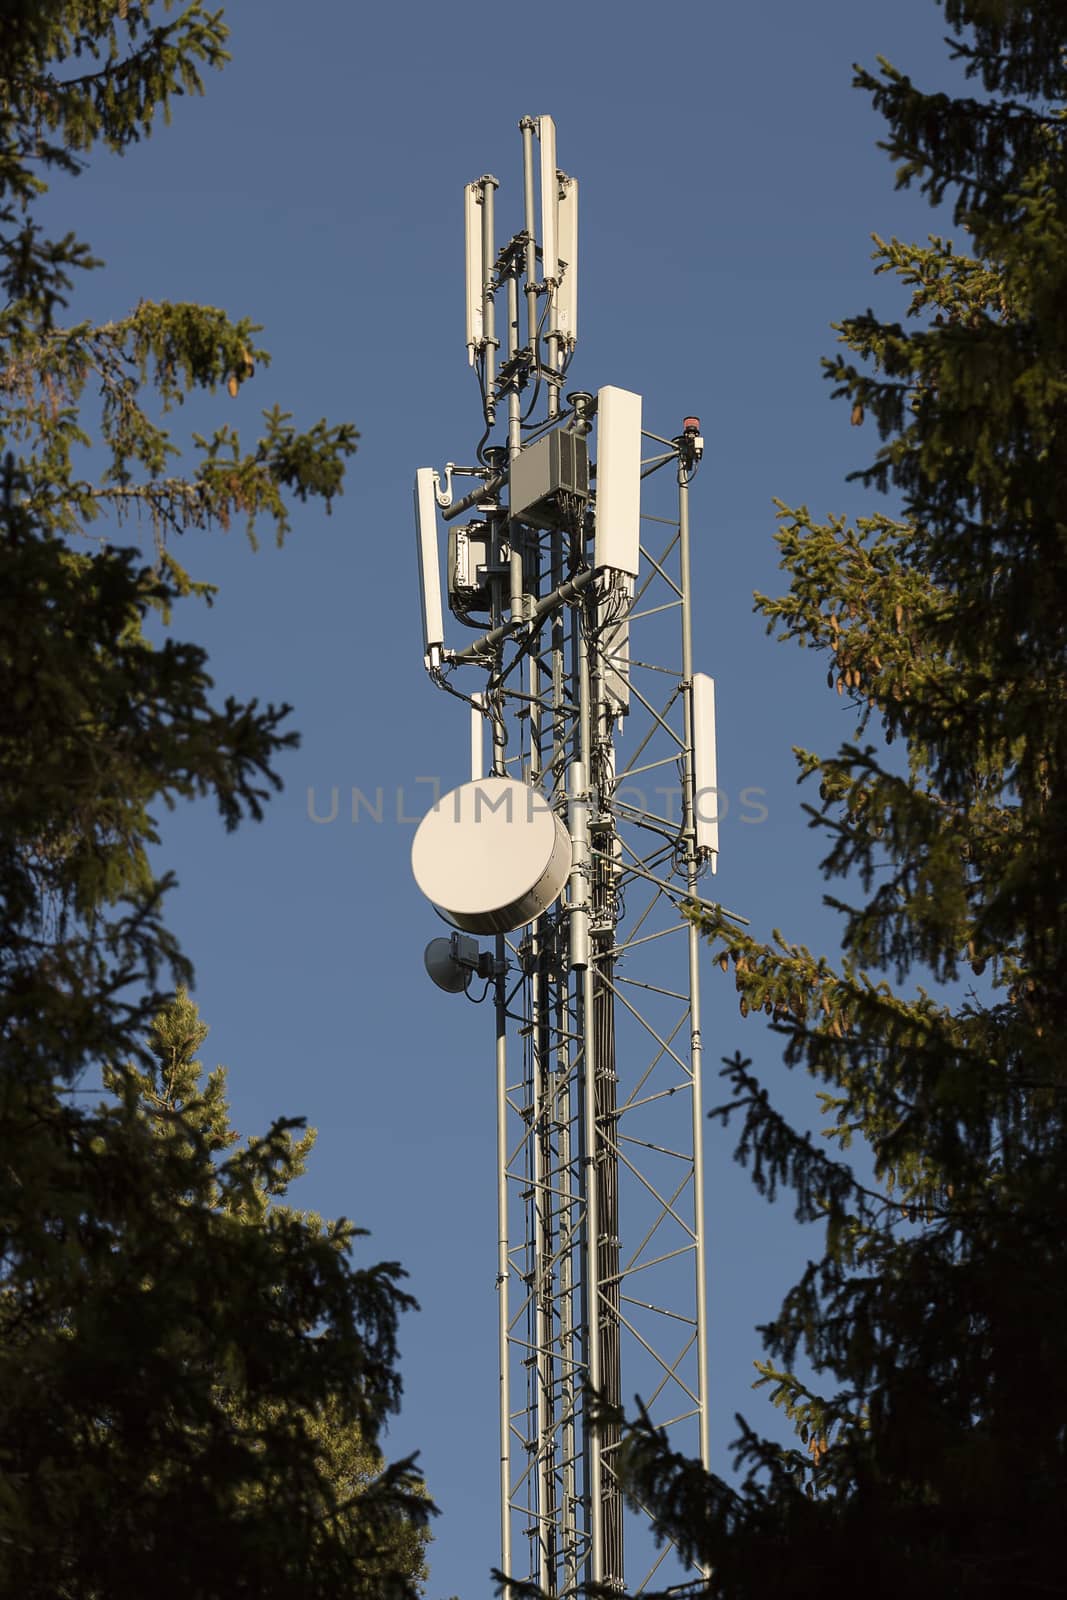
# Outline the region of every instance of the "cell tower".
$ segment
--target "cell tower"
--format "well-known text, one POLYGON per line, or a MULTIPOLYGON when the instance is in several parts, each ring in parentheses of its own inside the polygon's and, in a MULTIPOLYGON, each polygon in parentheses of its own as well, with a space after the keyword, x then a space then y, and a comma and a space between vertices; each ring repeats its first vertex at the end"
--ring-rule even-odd
POLYGON ((713 679, 693 669, 689 489, 704 449, 696 417, 671 438, 643 427, 641 396, 619 387, 563 392, 577 341, 577 181, 557 168, 554 121, 523 117, 522 227, 497 245, 495 176, 465 186, 467 355, 478 376, 484 430, 470 464, 418 469, 415 500, 426 665, 433 683, 470 703, 472 779, 439 800, 416 832, 412 865, 420 888, 455 931, 430 943, 425 963, 440 988, 463 993, 483 983, 494 992, 499 1234, 501 1569, 563 1598, 592 1582, 636 1590, 704 1576, 651 1544, 646 1518, 624 1507, 615 1472, 618 1432, 591 1422, 588 1393, 628 1405, 636 1393, 679 1448, 709 1464, 699 938, 680 908, 702 901, 699 882, 718 854, 713 679), (456 624, 476 636, 446 647, 443 597, 456 624))

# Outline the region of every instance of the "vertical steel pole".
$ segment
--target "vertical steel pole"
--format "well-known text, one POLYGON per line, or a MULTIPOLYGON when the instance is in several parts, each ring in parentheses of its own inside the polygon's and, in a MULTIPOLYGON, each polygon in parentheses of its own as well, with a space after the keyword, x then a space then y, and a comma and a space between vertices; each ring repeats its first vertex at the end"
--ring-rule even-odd
MULTIPOLYGON (((580 1369, 583 1318, 575 1315, 575 1252, 580 1242, 581 1181, 573 1182, 571 1063, 570 984, 574 953, 588 947, 588 934, 580 935, 568 921, 568 950, 558 949, 555 968, 556 1076, 558 1099, 561 1238, 560 1243, 560 1409, 564 1419, 561 1434, 563 1461, 563 1514, 562 1527, 563 1581, 566 1594, 574 1594, 581 1579, 581 1536, 588 1527, 588 1512, 583 1503, 585 1484, 578 1471, 579 1440, 576 1419, 583 1379, 580 1369)), ((584 807, 586 785, 580 762, 568 772, 568 742, 564 732, 568 694, 567 631, 563 610, 558 611, 549 624, 552 783, 556 791, 564 787, 572 806, 577 796, 584 807)), ((551 532, 549 548, 549 589, 559 588, 564 576, 563 535, 557 528, 551 532)), ((569 899, 585 899, 582 877, 572 876, 569 899)), ((568 818, 573 838, 583 833, 582 821, 571 811, 568 818)), ((588 854, 587 847, 572 857, 572 865, 584 866, 588 854)), ((576 1279, 580 1290, 583 1275, 579 1266, 576 1279)))
MULTIPOLYGON (((571 1182, 570 1093, 568 1075, 564 1072, 557 1075, 557 1107, 559 1134, 560 1234, 559 1270, 560 1320, 560 1395, 562 1467, 561 1546, 564 1591, 571 1595, 579 1583, 578 1562, 579 1521, 576 1500, 576 1443, 574 1413, 580 1379, 575 1369, 576 1345, 573 1312, 574 1197, 571 1182)), ((567 975, 565 967, 557 970, 556 995, 561 999, 563 1015, 558 1020, 563 1025, 566 1008, 567 975)))
POLYGON ((545 1047, 547 1030, 543 1013, 545 976, 541 971, 539 942, 535 936, 531 939, 531 1023, 530 1046, 531 1066, 530 1137, 532 1141, 532 1164, 533 1260, 529 1292, 532 1296, 533 1362, 536 1421, 536 1536, 540 1585, 547 1594, 555 1588, 555 1501, 553 1480, 555 1431, 551 1360, 553 1252, 551 1155, 548 1138, 549 1109, 545 1097, 545 1047))
MULTIPOLYGON (((688 953, 690 996, 690 1059, 692 1086, 696 1316, 700 1457, 705 1470, 710 1470, 710 1442, 708 1389, 708 1348, 704 1206, 702 1055, 699 954, 701 941, 696 926, 691 923, 688 930, 688 953)), ((689 511, 689 470, 680 452, 678 472, 682 641, 682 672, 685 689, 685 743, 683 796, 685 840, 689 893, 695 897, 699 891, 694 806, 694 747, 691 554, 689 511)))
MULTIPOLYGON (((537 1424, 537 1529, 540 1587, 554 1593, 558 1555, 557 1537, 555 1369, 553 1337, 557 1207, 552 1157, 553 1108, 551 1046, 551 951, 546 954, 543 919, 536 920, 529 934, 532 1094, 533 1183, 534 1247, 533 1282, 537 1424)), ((540 657, 532 648, 526 665, 529 700, 528 749, 524 754, 524 781, 537 788, 541 775, 539 687, 540 657)))
MULTIPOLYGON (((511 1418, 509 1338, 509 1245, 507 1155, 507 1049, 506 944, 503 936, 496 936, 496 1094, 497 1098, 498 1240, 497 1278, 498 1308, 499 1403, 501 1570, 509 1577, 512 1572, 511 1519, 511 1418)), ((510 1586, 503 1590, 503 1600, 510 1600, 510 1586)))
MULTIPOLYGON (((621 1404, 619 1294, 619 1228, 616 1030, 613 981, 617 912, 611 891, 611 869, 605 861, 614 833, 610 811, 603 813, 597 806, 597 854, 593 862, 593 902, 595 923, 591 969, 594 975, 593 1010, 590 1027, 595 1068, 597 1225, 598 1229, 595 1330, 600 1352, 598 1391, 608 1407, 621 1404)), ((613 1467, 620 1436, 616 1423, 601 1423, 596 1432, 596 1449, 601 1477, 597 1513, 600 1526, 602 1580, 621 1591, 625 1585, 621 1494, 613 1467)), ((593 648, 587 650, 591 739, 595 747, 596 795, 610 794, 616 768, 612 721, 605 701, 602 642, 597 629, 601 606, 596 598, 588 596, 579 613, 593 648)))
MULTIPOLYGON (((597 1088, 595 971, 589 956, 580 972, 580 1024, 583 1104, 582 1165, 585 1196, 584 1275, 587 1382, 598 1393, 601 1387, 601 1314, 599 1272, 600 1235, 598 1177, 600 1155, 597 1113, 597 1088)), ((600 1441, 591 1428, 587 1411, 582 1411, 587 1459, 587 1483, 590 1547, 587 1582, 602 1583, 604 1575, 602 1499, 603 1483, 600 1441)), ((577 615, 577 646, 580 759, 583 779, 591 802, 594 793, 593 760, 594 709, 592 703, 586 611, 583 605, 577 615)), ((591 908, 592 886, 592 861, 586 849, 585 901, 591 908)))

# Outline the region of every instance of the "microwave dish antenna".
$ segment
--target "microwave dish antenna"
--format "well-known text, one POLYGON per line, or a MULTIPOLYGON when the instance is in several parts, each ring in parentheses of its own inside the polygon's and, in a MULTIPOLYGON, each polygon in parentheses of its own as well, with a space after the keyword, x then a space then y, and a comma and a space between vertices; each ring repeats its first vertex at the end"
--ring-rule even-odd
POLYGON ((557 900, 571 869, 571 841, 565 825, 536 788, 499 775, 470 782, 445 795, 421 821, 412 846, 412 870, 420 890, 448 922, 470 933, 504 933, 516 930, 543 914, 557 900))

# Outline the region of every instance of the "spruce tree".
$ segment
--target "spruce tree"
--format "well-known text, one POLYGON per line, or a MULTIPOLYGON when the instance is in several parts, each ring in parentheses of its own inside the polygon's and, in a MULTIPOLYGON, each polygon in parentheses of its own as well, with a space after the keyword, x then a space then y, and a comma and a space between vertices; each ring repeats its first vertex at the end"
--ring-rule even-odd
POLYGON ((196 1052, 207 1031, 182 990, 152 1026, 145 1062, 104 1065, 102 1081, 110 1100, 79 1110, 58 1089, 4 1080, 0 1124, 4 1273, 0 1289, 0 1585, 5 1593, 92 1600, 109 1595, 221 1596, 412 1597, 422 1585, 429 1502, 410 1460, 386 1465, 379 1444, 383 1424, 397 1404, 396 1331, 398 1315, 409 1302, 393 1263, 357 1269, 351 1259, 359 1230, 284 1205, 288 1185, 300 1174, 314 1138, 291 1118, 239 1146, 229 1120, 222 1069, 202 1081, 196 1052))
POLYGON ((771 632, 824 655, 829 686, 856 710, 857 735, 830 756, 798 750, 801 775, 819 792, 809 817, 829 840, 823 872, 842 886, 826 899, 842 916, 842 951, 834 963, 779 933, 763 942, 711 917, 704 926, 748 1013, 768 1015, 789 1066, 805 1068, 821 1086, 828 1150, 781 1117, 749 1060, 727 1062, 730 1099, 720 1116, 741 1122, 737 1153, 767 1197, 792 1189, 797 1218, 824 1227, 824 1246, 766 1329, 761 1378, 797 1425, 797 1447, 783 1450, 741 1423, 738 1488, 670 1454, 664 1439, 640 1421, 627 1441, 628 1486, 684 1548, 713 1567, 708 1593, 725 1596, 899 1595, 910 1588, 950 1595, 1059 1593, 1063 1584, 1059 1521, 1067 1490, 1067 868, 1067 17, 1061 0, 943 0, 951 53, 982 88, 975 96, 924 90, 886 62, 855 77, 885 118, 899 185, 916 184, 932 203, 949 202, 963 240, 932 234, 924 245, 875 238, 876 272, 893 274, 904 290, 905 321, 858 315, 839 325, 845 352, 824 364, 854 423, 873 422, 882 441, 861 482, 898 497, 899 511, 822 522, 780 503, 779 546, 789 592, 756 599, 771 632), (875 1178, 863 1182, 847 1152, 865 1144, 875 1178))
POLYGON ((381 1466, 380 1435, 399 1398, 396 1334, 407 1297, 397 1264, 357 1265, 358 1231, 277 1204, 310 1148, 291 1118, 233 1150, 221 1079, 199 1084, 194 1056, 202 1030, 186 998, 170 999, 191 970, 164 920, 169 875, 154 865, 161 813, 179 797, 213 796, 227 828, 258 815, 278 781, 274 761, 294 740, 284 707, 214 700, 204 651, 180 640, 179 611, 203 593, 174 546, 188 528, 272 525, 284 535, 293 501, 336 496, 357 435, 349 423, 298 430, 277 406, 267 408, 260 439, 247 448, 226 421, 194 441, 193 463, 182 472, 167 418, 192 391, 223 405, 268 362, 253 323, 204 306, 143 301, 103 326, 68 318, 81 274, 98 264, 74 235, 49 238, 35 206, 53 173, 75 178, 95 146, 119 154, 226 58, 222 12, 139 0, 8 0, 0 12, 0 983, 0 1591, 34 1600, 112 1600, 112 1596, 403 1597, 418 1590, 428 1503, 410 1463, 381 1466), (152 532, 146 553, 121 547, 121 528, 135 514, 152 532), (161 615, 171 624, 160 641, 150 624, 161 615))
MULTIPOLYGON (((182 988, 154 1020, 149 1036, 150 1063, 105 1069, 104 1084, 117 1098, 129 1096, 143 1122, 168 1153, 166 1170, 181 1172, 183 1184, 200 1180, 213 1211, 271 1239, 280 1230, 301 1232, 343 1254, 353 1238, 354 1229, 284 1204, 290 1185, 304 1174, 316 1132, 296 1124, 277 1124, 266 1141, 250 1136, 239 1150, 240 1136, 231 1125, 224 1067, 217 1067, 205 1077, 198 1053, 209 1032, 189 994, 182 988)), ((332 1499, 323 1498, 322 1511, 335 1510, 335 1528, 322 1518, 311 1534, 323 1546, 338 1532, 347 1544, 365 1591, 380 1592, 402 1575, 414 1582, 425 1577, 426 1521, 423 1487, 406 1462, 389 1469, 380 1450, 368 1442, 378 1429, 374 1415, 353 1416, 334 1392, 317 1408, 303 1406, 282 1388, 276 1396, 253 1401, 245 1384, 234 1381, 224 1359, 213 1376, 214 1394, 234 1433, 253 1439, 285 1441, 294 1431, 305 1436, 319 1456, 332 1499)), ((291 1470, 290 1451, 263 1445, 263 1468, 240 1485, 237 1496, 243 1514, 272 1510, 291 1470)), ((187 1188, 172 1194, 175 1208, 187 1203, 187 1188)))

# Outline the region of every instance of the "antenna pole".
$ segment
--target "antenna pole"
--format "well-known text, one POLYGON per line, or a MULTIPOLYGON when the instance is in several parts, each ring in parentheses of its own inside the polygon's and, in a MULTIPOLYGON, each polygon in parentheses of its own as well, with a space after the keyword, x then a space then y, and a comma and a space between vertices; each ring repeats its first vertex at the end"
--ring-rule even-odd
MULTIPOLYGON (((680 442, 678 465, 678 515, 681 583, 682 673, 686 723, 682 794, 686 874, 690 897, 698 899, 700 862, 696 839, 696 808, 700 797, 695 794, 694 750, 699 731, 694 726, 691 557, 689 505, 690 464, 685 453, 684 442, 680 442)), ((687 934, 690 1000, 690 1068, 692 1080, 694 1201, 697 1218, 704 1218, 704 1183, 701 1002, 699 954, 700 940, 697 926, 690 920, 687 934)), ((699 1227, 694 1242, 695 1308, 699 1393, 708 1395, 707 1268, 704 1227, 699 1227)), ((700 1459, 706 1472, 711 1470, 708 1403, 703 1404, 699 1418, 700 1459)))
MULTIPOLYGON (((600 1166, 602 1154, 598 1116, 597 1001, 597 977, 591 953, 581 969, 581 1018, 582 1156, 585 1196, 585 1313, 587 1377, 590 1390, 600 1394, 603 1383, 603 1311, 600 1272, 601 1221, 600 1214, 600 1166)), ((593 738, 595 722, 587 631, 584 625, 584 609, 579 611, 578 664, 578 743, 581 780, 586 791, 586 816, 591 823, 595 803, 593 738)), ((595 1584, 604 1582, 604 1466, 600 1438, 585 1419, 590 1525, 589 1581, 595 1584)), ((584 841, 583 892, 588 926, 595 908, 593 867, 588 838, 584 841)))
MULTIPOLYGON (((500 1526, 501 1570, 506 1576, 513 1573, 511 1535, 511 1446, 512 1412, 508 1339, 510 1326, 508 1193, 507 1016, 507 954, 504 938, 499 936, 496 943, 496 976, 495 980, 498 1207, 498 1244, 497 1267, 499 1388, 500 1526)), ((504 1587, 502 1600, 511 1600, 511 1587, 504 1587)))

